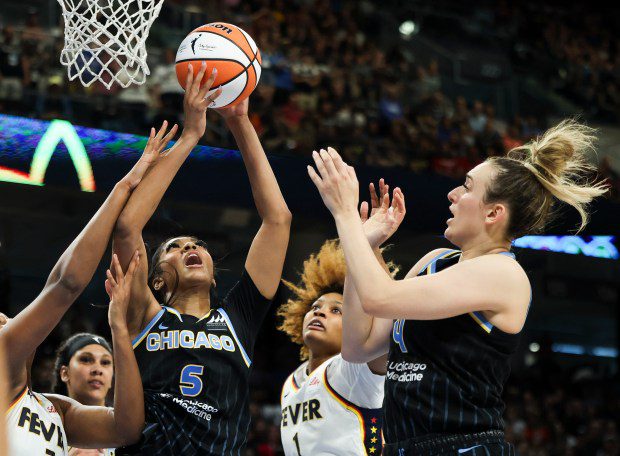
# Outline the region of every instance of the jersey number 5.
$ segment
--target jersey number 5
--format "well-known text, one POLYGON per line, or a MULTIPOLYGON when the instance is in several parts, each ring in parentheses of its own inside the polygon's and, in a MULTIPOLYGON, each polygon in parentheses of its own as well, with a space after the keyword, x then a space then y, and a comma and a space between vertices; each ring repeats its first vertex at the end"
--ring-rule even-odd
POLYGON ((198 396, 202 392, 203 384, 201 377, 203 373, 204 366, 199 365, 189 364, 184 367, 181 373, 180 380, 180 391, 185 396, 193 397, 198 396))

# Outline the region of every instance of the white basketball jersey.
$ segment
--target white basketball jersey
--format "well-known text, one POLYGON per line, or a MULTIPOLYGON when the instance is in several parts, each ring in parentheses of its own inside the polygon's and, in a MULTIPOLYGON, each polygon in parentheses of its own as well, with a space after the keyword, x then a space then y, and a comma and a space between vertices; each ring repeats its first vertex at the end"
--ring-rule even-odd
POLYGON ((10 406, 6 414, 8 439, 10 456, 27 456, 42 455, 67 456, 67 442, 62 420, 52 403, 47 398, 40 394, 32 392, 27 386, 10 406))
POLYGON ((288 377, 283 387, 281 398, 282 415, 281 428, 281 435, 284 451, 287 456, 355 455, 366 455, 375 456, 381 454, 382 444, 381 428, 384 376, 373 374, 366 364, 353 364, 342 359, 341 354, 327 360, 308 376, 306 372, 307 361, 288 377))

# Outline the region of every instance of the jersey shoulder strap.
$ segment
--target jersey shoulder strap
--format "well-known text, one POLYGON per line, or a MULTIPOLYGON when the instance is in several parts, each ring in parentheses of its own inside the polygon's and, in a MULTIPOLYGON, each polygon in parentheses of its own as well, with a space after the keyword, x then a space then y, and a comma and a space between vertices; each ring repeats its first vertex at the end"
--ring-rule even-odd
POLYGON ((450 249, 445 251, 441 252, 432 258, 424 267, 420 269, 419 275, 428 274, 432 274, 436 272, 436 264, 438 260, 442 259, 451 258, 461 253, 461 250, 450 249))
POLYGON ((151 320, 144 328, 132 341, 132 347, 135 349, 142 341, 147 336, 150 331, 157 323, 162 317, 166 311, 163 307, 151 320))

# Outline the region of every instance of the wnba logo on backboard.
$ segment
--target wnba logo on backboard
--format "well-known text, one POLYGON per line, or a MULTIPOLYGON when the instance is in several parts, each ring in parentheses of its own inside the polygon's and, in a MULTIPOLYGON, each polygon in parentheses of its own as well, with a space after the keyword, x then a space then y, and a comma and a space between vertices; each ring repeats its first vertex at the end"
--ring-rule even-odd
POLYGON ((61 141, 65 144, 78 176, 81 190, 91 192, 95 191, 95 181, 90 161, 83 144, 76 131, 70 122, 62 120, 53 120, 47 130, 38 143, 31 162, 29 173, 27 173, 6 167, 0 166, 0 181, 33 185, 43 186, 46 171, 49 165, 51 158, 61 141))

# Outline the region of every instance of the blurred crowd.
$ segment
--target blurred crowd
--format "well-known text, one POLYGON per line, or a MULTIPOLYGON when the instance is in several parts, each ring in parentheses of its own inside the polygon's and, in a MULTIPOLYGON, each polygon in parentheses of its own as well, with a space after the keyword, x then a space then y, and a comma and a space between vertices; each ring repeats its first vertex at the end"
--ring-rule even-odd
POLYGON ((594 391, 611 392, 610 386, 600 382, 585 382, 576 384, 566 383, 557 386, 557 390, 537 391, 513 388, 512 395, 507 403, 506 422, 506 439, 515 444, 518 454, 524 456, 584 456, 588 455, 599 456, 610 456, 620 454, 620 435, 618 431, 618 421, 620 417, 620 404, 617 398, 606 397, 610 402, 596 398, 594 391))
MULTIPOLYGON (((340 150, 350 163, 404 168, 416 171, 428 170, 460 178, 465 171, 489 156, 498 155, 534 137, 548 125, 533 116, 497 119, 494 106, 481 100, 449 97, 442 90, 442 78, 436 61, 414 61, 397 46, 387 47, 371 37, 376 26, 356 2, 323 0, 307 1, 258 0, 251 2, 225 1, 216 2, 218 18, 238 24, 246 29, 260 45, 263 61, 262 78, 251 102, 252 120, 269 153, 307 156, 307 152, 318 146, 332 145, 340 150)), ((150 74, 145 85, 121 89, 115 84, 110 92, 97 82, 86 88, 75 82, 68 82, 65 69, 58 61, 63 42, 59 27, 47 30, 41 27, 38 13, 32 10, 23 21, 4 26, 0 35, 0 111, 46 119, 65 118, 81 125, 144 134, 151 125, 163 121, 180 122, 182 92, 174 71, 175 44, 160 37, 167 34, 155 29, 149 45, 150 74)), ((550 40, 565 36, 571 46, 549 45, 551 49, 581 49, 578 54, 593 59, 601 53, 618 62, 613 52, 592 52, 599 40, 582 49, 578 37, 556 23, 544 35, 550 40)), ((212 116, 204 143, 225 147, 235 146, 218 117, 212 116)), ((178 6, 168 5, 172 9, 163 13, 161 27, 178 32, 184 22, 178 6)), ((193 22, 213 20, 213 12, 207 11, 193 22)), ((565 52, 567 59, 575 54, 565 52)), ((577 81, 575 87, 585 87, 577 81)), ((591 99, 583 102, 591 106, 591 99)))
POLYGON ((547 76, 551 87, 580 106, 589 117, 616 124, 620 119, 620 37, 618 30, 619 12, 616 7, 608 10, 583 2, 547 5, 539 2, 529 2, 519 6, 503 1, 497 9, 495 26, 503 30, 508 30, 517 54, 521 54, 522 63, 529 66, 541 76, 547 76), (548 20, 551 14, 554 20, 548 20))
MULTIPOLYGON (((263 61, 261 82, 252 98, 252 120, 269 153, 304 156, 318 146, 331 145, 341 151, 350 163, 431 171, 457 178, 488 156, 498 155, 533 138, 547 126, 539 118, 516 116, 512 119, 497 119, 493 105, 480 100, 448 97, 442 90, 442 78, 436 61, 420 62, 409 60, 398 46, 386 50, 370 38, 374 26, 355 2, 258 0, 253 2, 218 1, 218 16, 245 27, 260 45, 263 61)), ((58 58, 63 45, 62 36, 40 26, 38 12, 32 11, 22 22, 3 27, 0 40, 0 111, 46 119, 65 118, 82 125, 142 134, 152 125, 163 121, 180 122, 182 93, 174 69, 175 48, 161 40, 160 48, 149 46, 151 74, 145 85, 122 89, 116 84, 110 92, 97 82, 85 89, 80 83, 69 83, 58 58)), ((544 40, 534 41, 567 67, 565 88, 589 109, 614 113, 620 101, 617 85, 620 60, 616 51, 618 42, 593 17, 585 17, 579 34, 563 21, 550 22, 543 32, 544 40)), ((219 119, 213 116, 204 143, 233 148, 234 144, 219 119)), ((616 189, 620 181, 608 162, 600 166, 616 189)), ((161 16, 167 27, 181 27, 181 18, 167 13, 161 16)), ((508 13, 497 20, 504 20, 519 9, 508 9, 508 13)))

